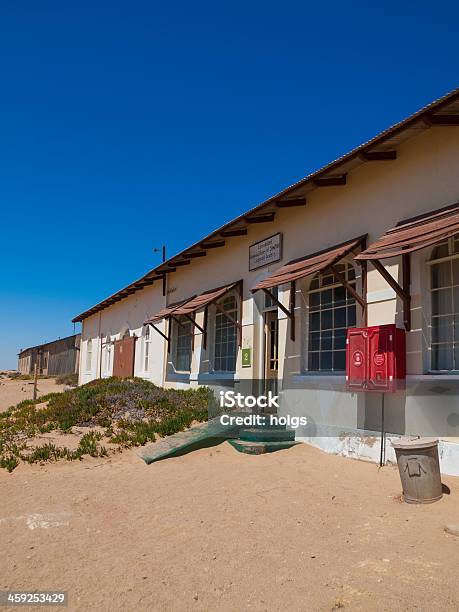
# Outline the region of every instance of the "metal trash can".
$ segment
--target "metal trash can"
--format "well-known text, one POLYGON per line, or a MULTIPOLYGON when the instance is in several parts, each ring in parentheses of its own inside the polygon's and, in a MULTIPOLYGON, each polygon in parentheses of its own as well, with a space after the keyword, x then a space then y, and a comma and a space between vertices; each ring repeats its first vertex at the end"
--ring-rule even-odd
POLYGON ((393 441, 392 445, 395 450, 403 491, 403 498, 408 503, 432 503, 442 498, 442 487, 438 451, 438 439, 432 438, 403 438, 398 441, 393 441))

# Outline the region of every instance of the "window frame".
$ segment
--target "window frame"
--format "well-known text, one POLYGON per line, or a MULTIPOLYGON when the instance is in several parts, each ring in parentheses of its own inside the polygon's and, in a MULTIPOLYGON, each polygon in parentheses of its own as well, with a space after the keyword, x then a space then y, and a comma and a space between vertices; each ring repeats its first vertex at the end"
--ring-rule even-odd
POLYGON ((105 335, 104 350, 105 356, 104 363, 104 367, 105 375, 110 375, 112 371, 112 343, 110 334, 105 335))
POLYGON ((144 329, 143 338, 142 366, 144 372, 149 372, 152 336, 150 328, 150 325, 146 325, 144 329))
POLYGON ((454 272, 452 262, 459 259, 459 236, 453 236, 441 242, 434 247, 431 252, 430 257, 426 262, 429 271, 428 278, 429 300, 429 318, 428 327, 429 331, 428 362, 428 372, 437 375, 457 376, 459 373, 459 332, 457 340, 455 339, 456 317, 457 319, 457 326, 459 329, 459 294, 457 299, 458 304, 455 304, 455 291, 459 292, 459 283, 454 284, 454 272), (434 368, 435 355, 434 350, 434 346, 451 346, 452 355, 451 353, 452 368, 434 368), (448 313, 434 313, 433 297, 436 293, 450 289, 451 295, 451 311, 448 313), (445 263, 450 263, 450 284, 433 287, 433 268, 445 263), (449 340, 438 340, 434 342, 434 329, 433 321, 451 318, 451 323, 449 340), (434 258, 435 251, 443 245, 447 245, 448 254, 441 257, 434 258), (458 351, 457 359, 455 356, 456 351, 458 351))
MULTIPOLYGON (((224 375, 233 374, 237 372, 237 362, 239 353, 238 338, 239 331, 238 326, 234 324, 221 312, 216 307, 213 303, 212 332, 212 372, 224 375), (234 330, 234 357, 227 354, 217 356, 217 341, 218 335, 217 322, 222 319, 228 323, 222 328, 228 330, 231 326, 234 330), (223 360, 234 359, 234 367, 231 369, 223 369, 216 367, 218 359, 223 360)), ((220 298, 216 303, 222 306, 226 300, 230 298, 234 299, 234 308, 226 311, 240 324, 240 295, 233 289, 220 298)), ((221 346, 230 343, 226 342, 220 342, 221 346)))
MULTIPOLYGON (((324 376, 345 376, 346 337, 347 329, 357 326, 359 322, 360 312, 357 301, 338 280, 325 285, 321 279, 333 276, 330 271, 324 271, 316 274, 308 280, 307 285, 302 291, 304 303, 303 314, 304 331, 303 335, 302 370, 304 374, 324 376), (331 289, 331 300, 323 309, 320 297, 318 303, 311 308, 311 294, 321 294, 331 289), (335 321, 335 311, 340 309, 344 310, 345 320, 344 325, 336 326, 335 321), (321 360, 323 353, 329 353, 331 361, 330 368, 322 368, 321 360), (334 367, 334 357, 339 351, 344 357, 343 367, 334 367), (325 312, 330 312, 331 326, 322 329, 322 319, 325 312), (334 295, 335 289, 340 289, 345 293, 341 301, 336 302, 334 295), (340 348, 334 348, 337 336, 336 331, 342 331, 342 339, 340 343, 340 348), (317 315, 319 325, 317 329, 312 329, 312 323, 311 319, 313 314, 317 315), (317 334, 318 348, 312 348, 312 334, 317 334), (317 355, 318 362, 316 367, 311 367, 312 355, 317 355), (349 319, 349 311, 352 307, 354 310, 352 320, 349 319), (324 346, 329 341, 330 347, 324 346), (328 333, 324 338, 323 332, 328 333)), ((349 284, 359 291, 361 283, 361 273, 358 275, 358 269, 350 259, 345 258, 336 263, 337 267, 344 266, 344 275, 349 284)))
POLYGON ((189 375, 191 372, 194 342, 194 327, 191 322, 185 317, 179 314, 177 317, 171 318, 169 323, 172 324, 172 342, 173 344, 171 354, 171 359, 174 370, 176 373, 189 375), (188 337, 189 341, 189 347, 188 351, 189 355, 189 365, 188 369, 184 369, 177 367, 178 365, 179 354, 178 353, 180 349, 179 344, 179 339, 183 339, 188 337))
POLYGON ((86 343, 86 359, 85 366, 86 372, 92 372, 93 350, 93 339, 89 338, 86 343))

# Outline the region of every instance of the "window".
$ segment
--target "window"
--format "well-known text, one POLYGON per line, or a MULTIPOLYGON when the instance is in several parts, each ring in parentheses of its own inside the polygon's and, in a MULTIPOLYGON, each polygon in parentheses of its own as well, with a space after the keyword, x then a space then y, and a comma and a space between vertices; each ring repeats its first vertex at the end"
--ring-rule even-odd
POLYGON ((107 335, 105 339, 105 370, 108 375, 111 371, 111 352, 112 348, 111 343, 111 339, 109 335, 107 335))
POLYGON ((144 371, 147 372, 149 368, 150 345, 151 343, 150 327, 148 324, 145 329, 144 338, 144 371))
POLYGON ((175 321, 176 336, 175 369, 179 371, 189 372, 191 367, 192 343, 192 338, 193 330, 191 322, 184 317, 178 317, 179 322, 175 321))
POLYGON ((91 371, 92 367, 92 339, 89 339, 87 342, 86 363, 86 369, 87 371, 91 371))
POLYGON ((431 261, 430 279, 431 283, 431 371, 459 371, 459 238, 452 238, 438 245, 433 251, 431 261))
MULTIPOLYGON (((345 347, 347 328, 356 326, 356 307, 355 300, 340 283, 337 283, 333 274, 327 272, 318 274, 312 279, 309 290, 308 339, 308 371, 345 371, 345 347)), ((335 266, 345 277, 349 284, 355 288, 355 271, 351 263, 342 262, 335 266)))
MULTIPOLYGON (((225 371, 234 372, 236 368, 237 350, 237 332, 236 325, 221 312, 217 309, 215 319, 214 365, 215 371, 225 371)), ((230 317, 236 321, 238 317, 238 313, 237 300, 235 295, 229 294, 218 304, 230 317)))

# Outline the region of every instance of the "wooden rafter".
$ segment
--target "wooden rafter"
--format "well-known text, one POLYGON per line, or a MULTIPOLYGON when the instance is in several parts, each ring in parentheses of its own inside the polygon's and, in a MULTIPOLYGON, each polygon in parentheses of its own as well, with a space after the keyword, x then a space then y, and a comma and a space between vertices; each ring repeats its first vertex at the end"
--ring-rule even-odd
POLYGON ((346 185, 347 175, 343 174, 344 175, 318 177, 314 179, 314 184, 319 187, 332 186, 339 186, 346 185))
POLYGON ((251 216, 245 217, 246 222, 251 224, 268 222, 272 222, 274 221, 275 213, 273 212, 269 212, 271 213, 262 214, 251 216))
POLYGON ((196 258, 206 256, 206 251, 198 251, 196 252, 191 252, 183 254, 182 257, 186 259, 189 258, 196 258))
POLYGON ((206 332, 195 320, 195 319, 188 314, 183 315, 203 334, 207 333, 206 332))
POLYGON ((152 323, 148 323, 148 325, 149 325, 166 340, 167 343, 169 343, 169 337, 160 330, 152 323))
POLYGON ((276 206, 280 208, 294 207, 301 206, 305 206, 307 202, 305 197, 301 198, 294 198, 282 200, 277 200, 276 202, 276 206))
POLYGON ((203 249, 208 249, 217 248, 225 246, 225 240, 215 240, 217 241, 208 242, 204 242, 200 243, 200 247, 203 249))
POLYGON ((459 114, 451 115, 444 114, 438 115, 434 115, 432 114, 425 117, 427 123, 433 126, 455 126, 459 125, 459 114))
POLYGON ((409 284, 410 282, 408 269, 409 267, 409 254, 407 254, 402 256, 402 263, 403 271, 407 274, 407 278, 403 280, 403 287, 399 285, 399 284, 386 269, 380 261, 376 259, 369 260, 371 263, 401 299, 404 307, 403 310, 405 330, 410 332, 411 326, 411 297, 409 289, 409 284))
POLYGON ((386 151, 369 151, 363 152, 360 156, 362 160, 367 161, 386 161, 395 160, 397 157, 397 152, 394 150, 388 150, 386 151))
POLYGON ((242 236, 247 235, 247 228, 233 228, 235 229, 231 229, 223 230, 220 232, 223 237, 229 237, 242 236))
POLYGON ((163 275, 167 273, 174 272, 176 269, 174 264, 174 267, 168 267, 164 269, 157 270, 157 274, 158 274, 157 278, 159 279, 162 278, 163 275))
POLYGON ((354 298, 361 306, 363 311, 365 311, 367 304, 366 300, 350 285, 343 274, 337 269, 336 265, 332 265, 330 268, 333 274, 337 279, 354 298))
MULTIPOLYGON (((362 295, 365 296, 367 295, 367 260, 357 260, 357 261, 361 268, 362 273, 361 280, 362 295)), ((366 302, 365 310, 364 308, 363 313, 363 322, 364 326, 368 326, 368 302, 366 302)), ((366 248, 362 245, 362 249, 366 248)))

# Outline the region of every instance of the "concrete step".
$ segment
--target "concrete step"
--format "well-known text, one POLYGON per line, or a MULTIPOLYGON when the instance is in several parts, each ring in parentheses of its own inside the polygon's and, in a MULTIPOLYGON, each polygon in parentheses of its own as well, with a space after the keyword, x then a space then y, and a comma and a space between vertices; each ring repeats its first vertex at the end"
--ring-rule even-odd
POLYGON ((246 441, 234 439, 229 439, 228 441, 237 451, 242 453, 256 455, 274 452, 280 450, 291 448, 293 446, 301 443, 302 442, 288 441, 278 441, 264 442, 246 441))
POLYGON ((210 421, 200 424, 188 430, 177 433, 161 439, 156 442, 148 444, 136 450, 136 454, 148 464, 170 457, 182 455, 197 449, 217 445, 229 438, 233 438, 237 436, 240 428, 232 426, 223 426, 218 418, 215 418, 210 421))
POLYGON ((245 428, 240 430, 239 435, 240 440, 247 441, 267 442, 274 441, 295 441, 295 431, 291 430, 267 427, 258 427, 256 428, 245 428))

